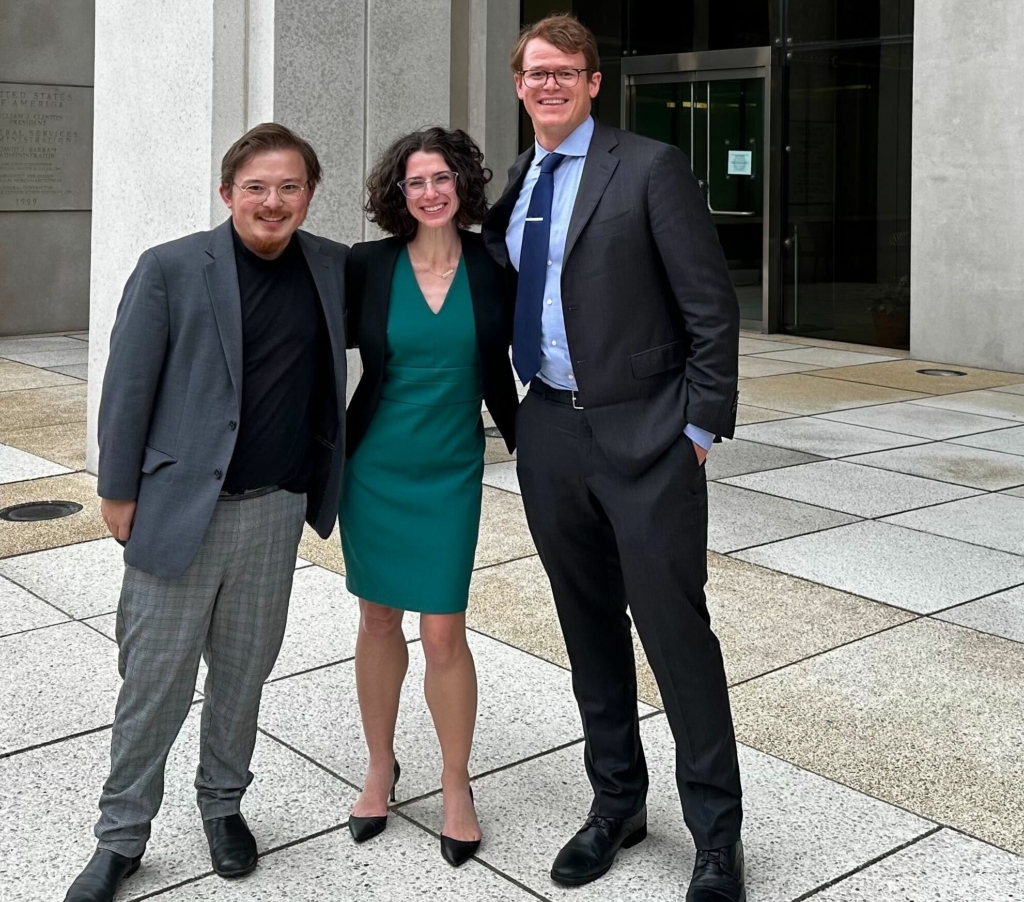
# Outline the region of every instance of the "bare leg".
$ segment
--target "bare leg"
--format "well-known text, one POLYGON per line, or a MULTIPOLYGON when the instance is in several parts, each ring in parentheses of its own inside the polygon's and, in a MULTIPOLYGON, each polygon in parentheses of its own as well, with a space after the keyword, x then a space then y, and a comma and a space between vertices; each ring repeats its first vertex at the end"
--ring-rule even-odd
POLYGON ((360 599, 361 617, 356 646, 355 665, 357 692, 365 738, 369 752, 369 763, 363 789, 351 813, 359 818, 387 815, 387 803, 394 777, 394 737, 401 690, 408 666, 408 651, 402 628, 403 611, 360 599))
POLYGON ((421 639, 426 659, 425 694, 441 747, 443 760, 442 783, 444 803, 444 826, 442 832, 453 839, 466 841, 479 840, 482 835, 470 793, 468 765, 471 751, 477 708, 477 683, 474 661, 466 640, 465 613, 453 614, 422 614, 420 624, 421 639))

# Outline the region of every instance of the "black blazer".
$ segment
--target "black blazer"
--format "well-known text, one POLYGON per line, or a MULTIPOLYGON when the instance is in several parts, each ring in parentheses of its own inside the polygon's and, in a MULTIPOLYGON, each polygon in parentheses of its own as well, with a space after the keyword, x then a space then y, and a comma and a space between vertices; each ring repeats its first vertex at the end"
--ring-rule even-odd
MULTIPOLYGON (((709 210, 683 153, 676 147, 597 123, 568 229, 562 275, 562 305, 579 400, 596 439, 611 461, 625 472, 642 473, 691 423, 720 437, 732 437, 736 413, 738 366, 739 306, 709 210)), ((489 252, 505 267, 514 297, 516 273, 508 258, 504 235, 534 153, 531 147, 510 168, 508 186, 485 220, 483 232, 489 252)))
MULTIPOLYGON (((364 372, 347 410, 346 449, 350 458, 364 437, 378 406, 386 361, 386 336, 392 281, 397 258, 409 239, 393 237, 381 240, 356 244, 351 251, 346 268, 346 290, 349 347, 359 347, 364 372)), ((502 271, 486 251, 480 234, 460 230, 463 253, 472 297, 485 403, 509 450, 515 449, 514 423, 519 401, 509 357, 513 309, 504 291, 502 271)))

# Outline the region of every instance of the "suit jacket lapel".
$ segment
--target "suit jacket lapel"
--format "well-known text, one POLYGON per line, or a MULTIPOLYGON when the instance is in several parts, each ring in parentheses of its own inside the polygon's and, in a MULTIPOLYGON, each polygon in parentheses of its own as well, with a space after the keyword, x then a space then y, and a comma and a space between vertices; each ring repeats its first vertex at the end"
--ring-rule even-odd
MULTIPOLYGON (((345 356, 346 343, 342 334, 341 318, 344 300, 340 290, 340 279, 331 279, 332 259, 320 253, 318 241, 311 235, 303 231, 297 231, 299 244, 316 287, 327 328, 334 361, 342 361, 345 356)), ((343 398, 342 383, 342 373, 339 364, 333 366, 336 396, 343 398)))
POLYGON ((375 338, 363 346, 364 351, 371 350, 379 359, 375 361, 380 373, 383 373, 386 355, 387 328, 393 278, 399 255, 407 243, 407 239, 393 237, 380 243, 380 255, 376 260, 372 257, 367 260, 366 285, 364 293, 363 330, 366 335, 375 338))
POLYGON ((508 171, 508 182, 505 190, 488 214, 484 231, 485 244, 493 257, 504 265, 508 262, 507 248, 505 244, 505 234, 529 167, 534 157, 535 149, 531 147, 517 158, 508 171))
POLYGON ((241 408, 243 362, 243 345, 241 303, 233 241, 231 220, 213 230, 205 252, 213 259, 204 266, 207 284, 238 407, 241 408))
POLYGON ((617 145, 618 141, 613 130, 597 122, 586 159, 580 184, 569 225, 563 259, 563 266, 585 226, 594 212, 619 162, 609 151, 617 145))

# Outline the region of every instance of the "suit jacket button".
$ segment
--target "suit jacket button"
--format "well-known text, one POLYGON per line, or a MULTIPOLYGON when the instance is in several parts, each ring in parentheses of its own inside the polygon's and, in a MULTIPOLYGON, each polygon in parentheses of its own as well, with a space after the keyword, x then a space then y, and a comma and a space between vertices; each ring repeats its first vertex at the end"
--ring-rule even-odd
POLYGON ((233 420, 229 422, 229 430, 233 431, 237 429, 237 425, 236 421, 233 420))
POLYGON ((222 477, 222 471, 219 469, 215 469, 214 474, 215 478, 219 481, 222 477))

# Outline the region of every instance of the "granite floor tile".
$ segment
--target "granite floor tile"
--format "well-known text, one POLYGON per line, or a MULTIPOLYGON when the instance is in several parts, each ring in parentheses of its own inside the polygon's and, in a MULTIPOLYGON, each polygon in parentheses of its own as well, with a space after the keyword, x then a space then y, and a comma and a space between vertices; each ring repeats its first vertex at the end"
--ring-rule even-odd
POLYGON ((1020 422, 1024 422, 1024 397, 1011 393, 987 390, 980 390, 937 397, 918 399, 914 403, 946 410, 952 410, 1020 422))
POLYGON ((60 374, 83 381, 88 381, 88 363, 82 363, 78 364, 72 364, 47 367, 47 371, 60 374))
POLYGON ((478 568, 537 554, 529 529, 520 496, 484 485, 483 492, 481 524, 474 566, 478 568))
POLYGON ((908 350, 880 347, 876 345, 866 345, 848 342, 810 337, 805 335, 776 335, 771 336, 773 340, 786 341, 791 341, 795 344, 816 348, 822 348, 857 353, 861 353, 872 356, 876 359, 880 357, 886 357, 894 359, 907 359, 911 355, 908 350))
POLYGON ((705 464, 708 480, 719 480, 748 473, 774 469, 812 462, 819 459, 814 455, 751 441, 740 440, 738 436, 736 440, 723 442, 712 447, 705 464))
POLYGON ((832 779, 1014 851, 1024 851, 1024 760, 1019 751, 1024 735, 1024 645, 930 619, 921 619, 824 654, 732 689, 732 706, 739 740, 832 779))
POLYGON ((868 598, 920 613, 930 613, 998 591, 1024 583, 1024 560, 1012 555, 879 522, 862 522, 737 553, 741 559, 868 598))
MULTIPOLYGON (((470 632, 469 641, 474 654, 479 684, 479 710, 470 770, 476 775, 581 738, 582 732, 568 672, 487 637, 470 632), (530 686, 530 693, 523 694, 523 686, 530 686)), ((264 691, 261 709, 261 726, 270 734, 286 742, 355 784, 361 786, 367 761, 356 695, 353 664, 349 662, 269 684, 264 691)), ((410 667, 404 686, 396 736, 396 754, 403 767, 399 798, 411 798, 440 788, 441 757, 433 725, 423 694, 424 660, 420 643, 410 645, 410 667)))
POLYGON ((5 392, 74 384, 73 380, 66 376, 0 358, 0 392, 5 392))
POLYGON ((952 609, 938 615, 938 619, 953 623, 1014 641, 1024 643, 1024 587, 1018 587, 1013 589, 983 598, 952 609))
POLYGON ((303 535, 300 541, 299 552, 301 557, 321 567, 341 574, 345 573, 344 559, 341 547, 339 527, 336 523, 332 535, 326 540, 322 539, 307 523, 304 528, 303 535))
POLYGON ((896 359, 881 353, 866 353, 828 348, 812 347, 769 352, 759 356, 768 359, 810 364, 825 368, 845 368, 862 364, 875 364, 896 359))
POLYGON ((0 484, 7 483, 13 483, 59 475, 70 472, 68 468, 6 444, 0 444, 0 484))
POLYGON ((86 465, 86 422, 77 422, 37 428, 7 431, 0 427, 0 442, 61 465, 71 470, 84 470, 86 465))
POLYGON ((88 342, 89 338, 89 332, 87 331, 82 332, 68 333, 67 336, 68 337, 88 342))
POLYGON ((859 366, 831 369, 818 373, 823 377, 862 382, 937 395, 993 388, 1021 380, 1021 376, 1016 374, 958 366, 954 368, 938 363, 915 360, 898 360, 859 366), (966 375, 960 376, 934 376, 921 373, 923 369, 942 370, 954 369, 966 375))
POLYGON ((839 410, 914 399, 922 396, 916 393, 838 380, 824 380, 805 373, 740 381, 740 396, 745 404, 802 415, 810 415, 839 410))
POLYGON ((985 449, 1024 457, 1024 426, 1015 426, 1008 429, 974 435, 967 435, 962 437, 950 439, 950 443, 974 448, 985 449))
POLYGON ((1003 392, 1020 395, 1024 395, 1024 382, 1017 382, 1016 384, 1006 385, 996 387, 992 390, 999 392, 1003 392))
POLYGON ((993 430, 1013 428, 1013 424, 1006 420, 915 404, 907 402, 869 407, 855 408, 849 410, 820 414, 819 418, 935 440, 941 440, 993 430))
POLYGON ((33 501, 56 500, 71 501, 82 505, 84 509, 73 515, 60 519, 27 523, 0 522, 0 558, 106 537, 109 533, 100 513, 95 478, 82 472, 67 475, 10 484, 0 484, 0 509, 12 505, 33 501))
POLYGON ((98 541, 84 542, 0 560, 0 574, 25 587, 55 607, 76 619, 94 616, 116 610, 120 594, 124 570, 123 549, 112 537, 98 541))
POLYGON ((12 359, 24 354, 36 354, 46 352, 75 350, 81 348, 81 342, 67 336, 43 336, 39 337, 27 337, 0 339, 0 358, 12 359))
POLYGON ((817 463, 741 476, 726 480, 729 485, 766 493, 864 518, 874 518, 975 495, 975 490, 923 478, 866 467, 843 461, 822 461, 817 463))
POLYGON ((47 350, 30 350, 10 352, 4 355, 5 358, 27 365, 44 368, 48 368, 56 366, 87 365, 89 350, 88 345, 78 341, 73 341, 74 347, 60 348, 55 348, 47 350))
POLYGON ((0 392, 0 422, 5 430, 19 430, 75 422, 84 422, 87 418, 87 398, 88 386, 80 383, 12 392, 0 392))
POLYGON ((795 416, 795 414, 780 411, 776 411, 765 408, 755 407, 743 404, 738 404, 736 426, 786 419, 795 416))
POLYGON ((117 649, 106 638, 79 623, 64 623, 0 639, 0 660, 5 661, 4 680, 0 682, 0 711, 5 712, 0 724, 0 755, 33 746, 111 723, 121 681, 117 669, 117 649))
POLYGON ((812 417, 801 417, 781 421, 744 426, 736 430, 736 438, 801 451, 819 457, 836 458, 922 443, 925 439, 812 417))
POLYGON ((854 459, 856 463, 989 491, 995 491, 1024 485, 1024 457, 1015 455, 941 442, 862 455, 854 459))
POLYGON ((1001 494, 1007 494, 1013 496, 1020 497, 1024 497, 1024 486, 1016 488, 1006 490, 1001 494))
POLYGON ((806 363, 796 363, 783 360, 766 359, 762 356, 740 356, 739 361, 739 378, 758 378, 796 373, 820 369, 820 367, 806 363))
POLYGON ((67 616, 20 587, 6 579, 0 578, 0 637, 55 624, 69 620, 67 616))
MULTIPOLYGON (((485 840, 478 857, 546 898, 579 900, 642 899, 651 902, 680 902, 686 890, 694 859, 693 845, 683 823, 674 777, 674 740, 663 715, 644 722, 640 728, 652 781, 648 799, 648 838, 635 848, 620 852, 611 871, 598 882, 570 890, 553 884, 548 875, 553 856, 584 820, 593 795, 584 772, 581 746, 574 746, 486 777, 474 783, 485 840)), ((763 902, 787 902, 861 864, 926 832, 932 826, 919 818, 756 751, 740 747, 740 763, 744 786, 744 840, 750 898, 763 902)), ((409 805, 402 811, 434 831, 441 823, 440 800, 435 796, 409 805)))
POLYGON ((890 523, 983 546, 1024 556, 1024 499, 997 493, 992 493, 897 515, 886 519, 890 523))
MULTIPOLYGON (((721 554, 855 522, 857 517, 738 487, 732 484, 711 483, 707 486, 709 501, 708 548, 721 554)), ((785 471, 767 471, 772 473, 785 471)))
POLYGON ((537 898, 474 860, 455 870, 440 857, 437 839, 403 818, 393 816, 384 835, 362 846, 354 845, 346 831, 329 834, 267 856, 251 876, 241 881, 226 881, 213 875, 158 897, 169 902, 326 902, 390 902, 419 899, 435 902, 466 902, 471 899, 498 902, 530 902, 537 898))
POLYGON ((759 354, 768 352, 793 350, 803 346, 787 341, 775 340, 749 337, 741 334, 739 342, 739 355, 759 354))
POLYGON ((484 485, 516 494, 521 494, 516 468, 517 464, 514 460, 486 465, 484 469, 483 480, 484 485))
POLYGON ((1024 860, 1008 852, 950 830, 945 829, 892 855, 814 896, 815 902, 860 902, 883 899, 887 902, 966 902, 971 899, 989 902, 1019 902, 1024 896, 1024 860))
MULTIPOLYGON (((109 767, 110 731, 104 730, 0 761, 0 803, 7 815, 0 824, 0 844, 7 852, 0 860, 0 882, 14 894, 3 898, 12 902, 37 902, 41 899, 59 899, 96 847, 92 829, 98 815, 97 800, 109 767)), ((256 775, 241 806, 261 850, 276 847, 345 822, 356 791, 262 734, 258 738, 250 770, 256 775)), ((194 783, 199 743, 199 707, 194 705, 167 762, 164 804, 153 825, 153 831, 140 871, 124 883, 117 900, 125 902, 211 871, 210 858, 195 801, 194 783)), ((254 876, 235 885, 251 890, 263 868, 262 864, 254 876)), ((328 838, 339 846, 349 837, 333 833, 328 838)), ((216 877, 217 889, 223 892, 229 882, 216 877)))

